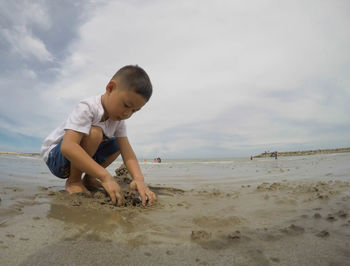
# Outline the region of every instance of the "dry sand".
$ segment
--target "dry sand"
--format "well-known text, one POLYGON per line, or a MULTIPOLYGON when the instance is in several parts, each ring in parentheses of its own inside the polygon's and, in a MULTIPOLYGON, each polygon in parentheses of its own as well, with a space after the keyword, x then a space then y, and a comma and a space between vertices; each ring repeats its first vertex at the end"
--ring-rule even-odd
MULTIPOLYGON (((126 194, 126 204, 122 207, 112 206, 108 197, 101 191, 95 192, 92 198, 79 195, 68 195, 61 187, 26 184, 1 180, 0 237, 0 265, 200 265, 350 265, 350 183, 346 181, 290 180, 284 179, 277 182, 229 182, 186 189, 151 184, 151 187, 158 197, 158 201, 151 207, 143 208, 136 197, 126 194)), ((127 192, 127 178, 121 178, 123 191, 127 192)))

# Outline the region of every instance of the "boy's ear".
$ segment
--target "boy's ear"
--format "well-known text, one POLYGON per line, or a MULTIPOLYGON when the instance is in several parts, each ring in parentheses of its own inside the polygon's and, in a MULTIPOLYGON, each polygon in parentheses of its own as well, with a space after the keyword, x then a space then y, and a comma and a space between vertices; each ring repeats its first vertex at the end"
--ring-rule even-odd
POLYGON ((109 92, 113 92, 111 91, 116 88, 116 82, 113 80, 112 80, 107 84, 106 88, 106 92, 111 93, 109 92))

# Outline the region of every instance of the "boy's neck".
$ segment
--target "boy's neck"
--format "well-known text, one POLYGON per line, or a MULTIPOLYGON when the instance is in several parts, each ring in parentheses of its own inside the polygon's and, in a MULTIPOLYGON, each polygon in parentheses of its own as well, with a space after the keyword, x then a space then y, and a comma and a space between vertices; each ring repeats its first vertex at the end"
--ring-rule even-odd
POLYGON ((101 119, 101 122, 103 122, 109 119, 109 117, 107 113, 104 105, 104 101, 105 95, 102 95, 101 98, 101 103, 104 110, 104 113, 101 119))

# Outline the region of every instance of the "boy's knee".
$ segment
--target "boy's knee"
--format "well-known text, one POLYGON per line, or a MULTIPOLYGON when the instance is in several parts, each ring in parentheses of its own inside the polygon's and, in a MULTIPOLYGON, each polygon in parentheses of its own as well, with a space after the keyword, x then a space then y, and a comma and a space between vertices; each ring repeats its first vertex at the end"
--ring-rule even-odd
POLYGON ((90 130, 89 135, 84 136, 81 141, 80 144, 83 149, 91 156, 95 153, 101 143, 102 143, 103 139, 103 132, 101 128, 96 126, 92 126, 90 130))
POLYGON ((89 138, 94 140, 95 141, 102 142, 103 140, 103 133, 102 128, 101 128, 97 126, 91 126, 90 133, 89 131, 89 136, 88 136, 89 138))

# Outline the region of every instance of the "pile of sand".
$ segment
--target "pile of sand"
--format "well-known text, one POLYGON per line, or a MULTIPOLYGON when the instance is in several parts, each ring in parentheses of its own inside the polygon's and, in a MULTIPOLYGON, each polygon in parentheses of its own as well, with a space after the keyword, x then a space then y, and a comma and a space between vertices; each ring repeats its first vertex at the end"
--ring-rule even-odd
POLYGON ((130 184, 132 182, 132 178, 127 169, 125 165, 123 164, 121 164, 120 167, 115 170, 116 175, 114 177, 116 180, 118 184, 130 184))

